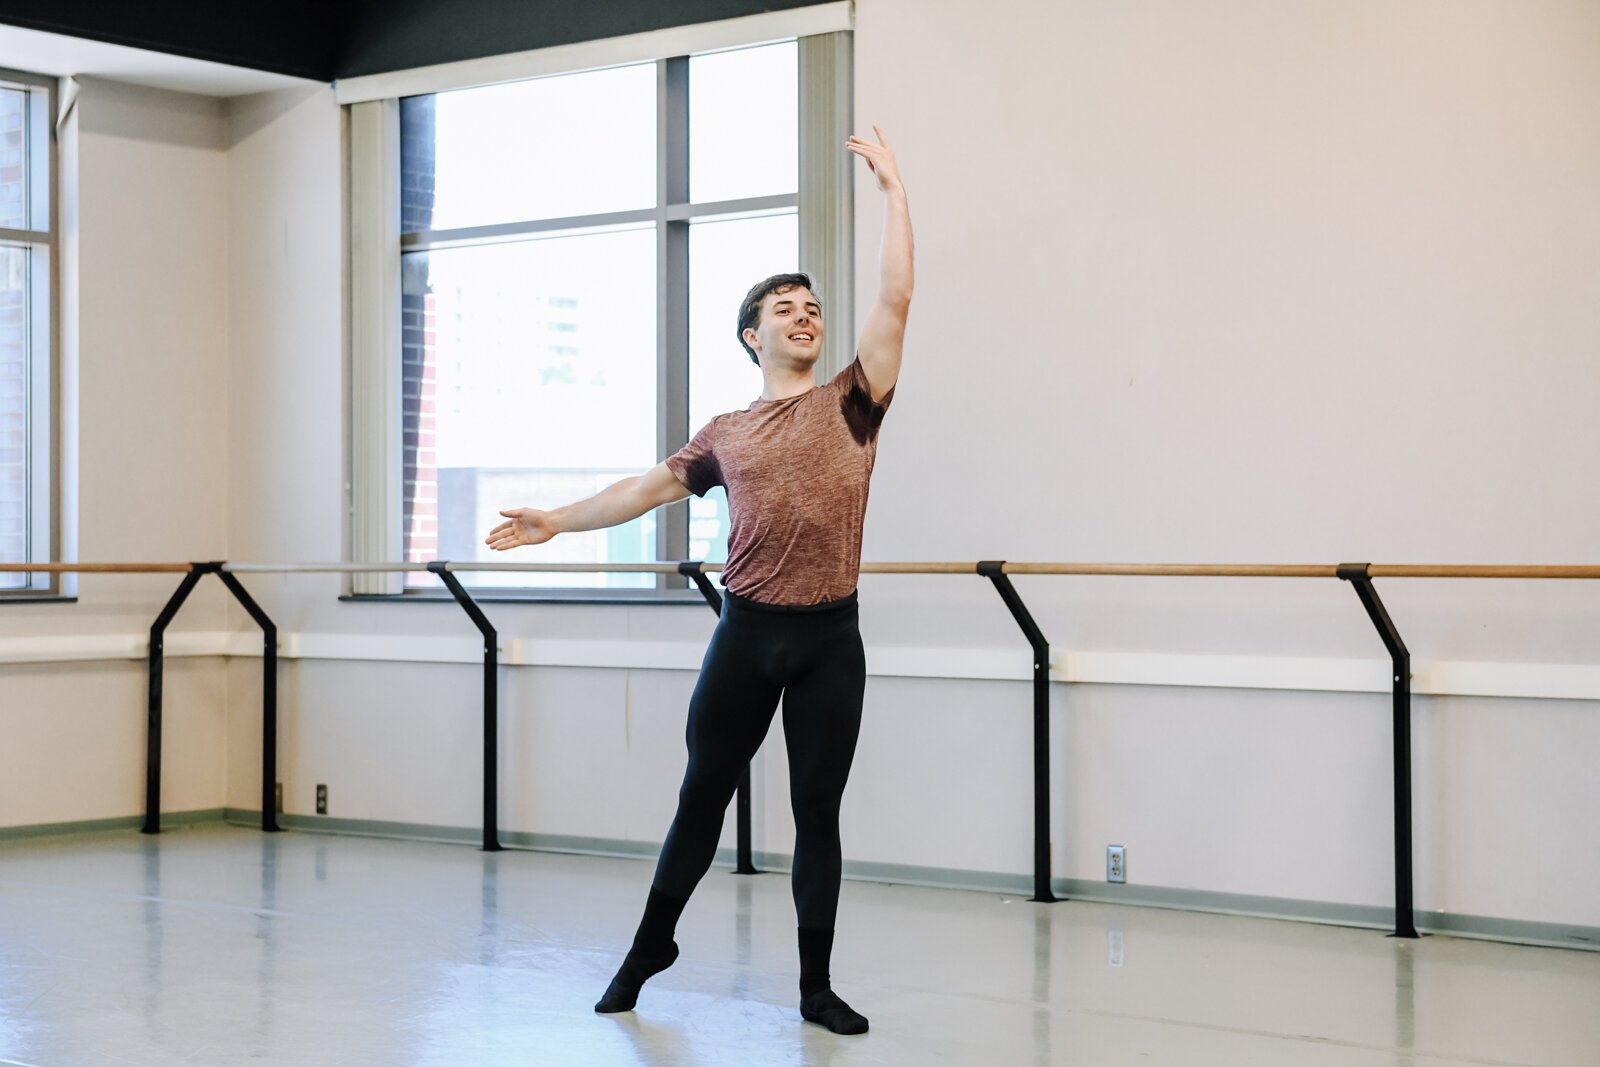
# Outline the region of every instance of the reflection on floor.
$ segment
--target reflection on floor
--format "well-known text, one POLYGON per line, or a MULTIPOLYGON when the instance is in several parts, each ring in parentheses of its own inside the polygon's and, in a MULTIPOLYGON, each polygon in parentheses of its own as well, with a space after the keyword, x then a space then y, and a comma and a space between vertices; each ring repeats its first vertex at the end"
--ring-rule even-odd
POLYGON ((45 1067, 124 1064, 461 1065, 794 1065, 1294 1064, 1600 1064, 1600 954, 1433 937, 1410 943, 1365 930, 1083 903, 1040 905, 1004 895, 846 882, 833 970, 837 989, 873 1021, 865 1037, 838 1037, 798 1019, 793 910, 784 876, 739 877, 714 868, 691 903, 680 928, 681 961, 646 987, 637 1012, 603 1018, 590 1011, 629 941, 653 869, 651 863, 297 833, 271 835, 214 825, 146 837, 129 832, 13 842, 0 846, 0 1061, 45 1067))

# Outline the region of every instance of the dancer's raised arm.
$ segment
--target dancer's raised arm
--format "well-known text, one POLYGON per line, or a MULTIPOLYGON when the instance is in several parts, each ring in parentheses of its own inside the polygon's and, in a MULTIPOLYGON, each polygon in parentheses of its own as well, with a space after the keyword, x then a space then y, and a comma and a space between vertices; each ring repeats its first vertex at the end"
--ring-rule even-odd
POLYGON ((853 135, 846 142, 847 149, 865 160, 885 197, 885 214, 880 257, 880 285, 876 301, 866 317, 858 344, 858 355, 875 400, 881 400, 896 383, 900 369, 905 328, 914 285, 913 239, 906 194, 899 173, 895 154, 879 127, 873 126, 877 144, 853 135))

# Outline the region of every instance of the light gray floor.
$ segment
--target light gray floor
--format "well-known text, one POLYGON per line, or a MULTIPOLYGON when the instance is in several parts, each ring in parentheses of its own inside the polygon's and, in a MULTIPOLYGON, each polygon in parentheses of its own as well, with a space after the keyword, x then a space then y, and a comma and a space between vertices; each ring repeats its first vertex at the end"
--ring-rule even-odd
POLYGON ((834 966, 836 989, 873 1020, 868 1036, 841 1038, 798 1020, 792 906, 784 876, 739 877, 714 868, 680 924, 681 961, 646 987, 637 1012, 602 1018, 591 1011, 629 940, 652 872, 651 863, 296 833, 270 835, 213 824, 147 838, 129 831, 0 844, 0 1062, 55 1067, 110 1064, 772 1065, 1308 1064, 1600 1064, 1600 954, 1433 937, 1406 943, 1372 931, 1084 903, 1042 905, 994 894, 846 882, 834 966))

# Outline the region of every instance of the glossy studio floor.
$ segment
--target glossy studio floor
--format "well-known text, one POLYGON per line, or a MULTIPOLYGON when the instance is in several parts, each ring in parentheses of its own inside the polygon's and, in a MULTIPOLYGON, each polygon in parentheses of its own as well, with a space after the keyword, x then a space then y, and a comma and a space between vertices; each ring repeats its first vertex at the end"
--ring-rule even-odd
POLYGON ((44 1067, 138 1064, 433 1065, 803 1065, 1040 1064, 1585 1065, 1600 1063, 1600 954, 1436 936, 1405 942, 1365 929, 1078 902, 1042 905, 1006 895, 846 881, 834 964, 835 986, 873 1022, 865 1037, 839 1037, 798 1019, 792 906, 783 874, 742 877, 714 867, 680 924, 681 960, 647 987, 636 1012, 602 1017, 591 1010, 628 942, 652 870, 649 862, 294 832, 274 834, 212 823, 147 837, 127 830, 0 843, 0 1063, 44 1067))

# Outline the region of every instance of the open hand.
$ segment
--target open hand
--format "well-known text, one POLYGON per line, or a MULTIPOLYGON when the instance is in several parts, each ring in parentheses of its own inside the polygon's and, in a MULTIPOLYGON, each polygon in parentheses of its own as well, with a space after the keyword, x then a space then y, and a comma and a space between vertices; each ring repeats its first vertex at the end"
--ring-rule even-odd
POLYGON ((498 552, 525 545, 537 545, 550 540, 557 532, 548 512, 530 508, 502 510, 499 515, 507 517, 509 521, 502 523, 494 528, 485 539, 485 543, 498 552))
POLYGON ((887 192, 898 188, 903 189, 894 152, 878 126, 874 125, 873 129, 877 139, 877 144, 852 134, 846 139, 846 149, 863 158, 877 179, 880 190, 887 192))

